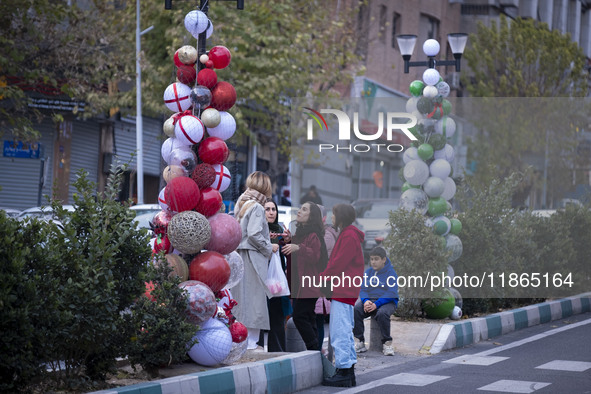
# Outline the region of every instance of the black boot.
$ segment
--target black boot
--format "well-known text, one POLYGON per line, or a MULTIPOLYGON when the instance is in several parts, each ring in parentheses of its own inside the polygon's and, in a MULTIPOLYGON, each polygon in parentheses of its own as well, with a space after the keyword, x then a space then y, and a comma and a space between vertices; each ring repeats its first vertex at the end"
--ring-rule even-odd
POLYGON ((344 369, 337 368, 335 375, 329 378, 323 380, 322 385, 326 386, 339 387, 351 387, 356 385, 354 371, 354 365, 350 368, 344 369))

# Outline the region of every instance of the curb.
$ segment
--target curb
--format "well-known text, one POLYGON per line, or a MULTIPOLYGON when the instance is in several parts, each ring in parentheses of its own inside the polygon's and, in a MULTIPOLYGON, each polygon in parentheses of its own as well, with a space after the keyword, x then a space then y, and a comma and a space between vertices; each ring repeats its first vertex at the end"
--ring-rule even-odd
POLYGON ((573 315, 591 311, 591 293, 585 293, 579 295, 558 300, 546 302, 495 314, 480 318, 468 319, 461 322, 449 323, 442 326, 430 350, 430 354, 437 354, 444 350, 462 347, 525 328, 563 318, 573 315))
POLYGON ((228 392, 237 393, 290 393, 306 389, 321 384, 323 377, 322 360, 319 351, 306 351, 278 357, 263 361, 259 361, 219 368, 214 370, 184 375, 143 383, 94 392, 94 394, 114 394, 118 393, 135 394, 172 394, 193 393, 191 394, 228 392))

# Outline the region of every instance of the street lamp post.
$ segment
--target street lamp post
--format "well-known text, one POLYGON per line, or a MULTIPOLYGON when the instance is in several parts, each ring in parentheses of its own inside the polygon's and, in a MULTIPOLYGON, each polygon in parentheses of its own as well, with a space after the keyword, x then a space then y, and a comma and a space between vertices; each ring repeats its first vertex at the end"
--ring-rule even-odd
POLYGON ((418 61, 412 62, 410 61, 416 42, 417 36, 408 34, 399 35, 396 37, 404 62, 404 73, 409 73, 409 67, 423 67, 434 68, 437 66, 455 66, 455 71, 460 72, 460 61, 468 39, 468 35, 464 33, 452 33, 448 35, 448 41, 454 56, 454 60, 436 60, 435 57, 439 52, 440 46, 436 40, 432 39, 427 40, 423 45, 423 51, 428 57, 428 61, 418 61))
POLYGON ((142 108, 141 85, 141 68, 140 63, 141 45, 141 41, 140 37, 154 28, 154 26, 151 26, 143 31, 140 31, 140 0, 136 0, 136 84, 136 135, 137 165, 136 171, 137 185, 137 204, 144 204, 143 153, 143 131, 142 108))

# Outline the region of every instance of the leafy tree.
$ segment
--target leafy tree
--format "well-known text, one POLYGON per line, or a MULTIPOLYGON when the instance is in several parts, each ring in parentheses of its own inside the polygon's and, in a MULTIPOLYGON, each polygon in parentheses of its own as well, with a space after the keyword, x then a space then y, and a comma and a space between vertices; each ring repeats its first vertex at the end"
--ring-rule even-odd
MULTIPOLYGON (((534 158, 543 158, 548 147, 550 190, 567 190, 567 172, 572 166, 577 133, 586 124, 581 114, 588 113, 582 100, 574 101, 556 97, 585 97, 587 93, 588 75, 586 68, 586 59, 581 49, 570 37, 555 30, 549 30, 547 25, 530 19, 518 19, 510 21, 502 15, 498 24, 492 23, 490 27, 480 23, 476 34, 470 36, 470 46, 464 54, 471 71, 463 80, 469 94, 474 97, 497 98, 476 101, 477 111, 471 110, 472 118, 478 129, 469 144, 470 159, 478 162, 474 176, 480 185, 488 185, 495 178, 509 176, 513 171, 526 172, 534 158), (502 100, 507 97, 538 98, 534 100, 502 100)), ((530 172, 514 196, 514 204, 522 205, 532 187, 540 187, 543 180, 541 172, 530 172)))
POLYGON ((57 121, 62 119, 64 111, 54 112, 42 111, 30 106, 31 97, 46 94, 59 99, 86 102, 84 109, 75 107, 72 112, 75 116, 89 116, 108 113, 109 108, 126 105, 122 95, 109 88, 109 82, 116 80, 128 80, 133 70, 133 34, 116 7, 117 2, 109 2, 90 0, 83 2, 72 2, 45 0, 9 0, 0 2, 0 123, 2 130, 11 129, 16 139, 31 141, 38 140, 39 134, 35 129, 35 123, 50 115, 57 121))

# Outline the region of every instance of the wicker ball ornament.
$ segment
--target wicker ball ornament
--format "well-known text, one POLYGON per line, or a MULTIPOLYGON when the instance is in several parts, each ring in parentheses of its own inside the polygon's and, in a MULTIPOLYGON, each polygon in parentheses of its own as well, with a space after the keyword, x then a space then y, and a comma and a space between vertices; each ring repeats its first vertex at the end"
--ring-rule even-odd
POLYGON ((184 211, 173 216, 168 226, 167 231, 168 236, 175 249, 185 254, 194 254, 200 252, 209 241, 211 236, 211 229, 206 217, 197 212, 191 211, 184 211))
POLYGON ((197 184, 200 189, 204 189, 211 186, 215 179, 216 175, 215 168, 214 170, 213 166, 207 163, 199 163, 195 168, 191 176, 191 177, 197 184))
MULTIPOLYGON (((195 208, 199 202, 201 195, 200 191, 196 183, 191 178, 185 177, 177 177, 170 180, 165 189, 165 200, 171 210, 177 212, 189 211, 195 208)), ((185 253, 181 248, 176 248, 182 252, 185 253)))

